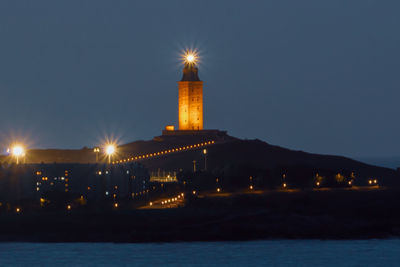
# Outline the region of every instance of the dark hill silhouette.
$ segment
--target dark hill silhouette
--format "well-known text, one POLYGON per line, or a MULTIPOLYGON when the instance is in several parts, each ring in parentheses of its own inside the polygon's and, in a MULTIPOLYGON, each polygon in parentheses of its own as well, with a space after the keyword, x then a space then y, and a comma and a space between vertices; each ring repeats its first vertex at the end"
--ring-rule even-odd
MULTIPOLYGON (((386 185, 392 185, 397 184, 398 173, 392 169, 379 167, 370 165, 348 158, 340 156, 323 155, 291 150, 277 146, 271 145, 265 142, 258 140, 240 140, 236 139, 228 142, 215 144, 207 149, 207 166, 208 170, 224 170, 232 166, 242 167, 248 170, 255 169, 262 170, 278 168, 284 170, 289 168, 298 167, 305 167, 312 169, 316 172, 320 170, 328 170, 333 173, 340 172, 348 173, 353 172, 363 180, 374 178, 380 179, 386 185)), ((180 170, 187 171, 193 169, 193 160, 196 160, 197 169, 204 169, 204 156, 201 149, 191 151, 169 155, 164 160, 150 159, 141 160, 144 165, 153 170, 159 169, 168 170, 180 170)))
MULTIPOLYGON (((260 171, 277 168, 285 169, 299 166, 306 167, 315 171, 326 170, 333 172, 355 172, 357 176, 365 180, 373 177, 385 182, 384 185, 393 185, 398 183, 398 174, 395 170, 369 165, 346 157, 315 154, 300 151, 296 151, 269 144, 260 140, 241 140, 227 135, 219 136, 191 135, 193 136, 160 136, 148 141, 138 141, 118 146, 118 155, 114 156, 114 160, 166 150, 211 140, 216 140, 215 144, 207 146, 207 166, 209 171, 219 171, 234 168, 256 169, 260 171)), ((193 170, 193 162, 195 159, 197 170, 204 169, 204 160, 203 148, 198 148, 140 160, 149 170, 188 171, 193 170)), ((92 149, 84 148, 79 150, 43 149, 28 150, 26 163, 38 163, 42 162, 49 163, 57 162, 70 163, 95 163, 95 155, 92 149)), ((0 160, 3 162, 11 159, 3 156, 0 160)))

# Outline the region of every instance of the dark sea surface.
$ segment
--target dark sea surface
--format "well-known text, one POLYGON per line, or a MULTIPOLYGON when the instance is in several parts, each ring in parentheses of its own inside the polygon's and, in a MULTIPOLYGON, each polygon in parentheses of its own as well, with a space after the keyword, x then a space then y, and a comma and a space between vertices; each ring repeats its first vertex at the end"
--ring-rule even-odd
POLYGON ((173 243, 120 244, 106 243, 0 243, 0 266, 7 266, 144 266, 256 266, 381 266, 400 266, 400 239, 387 239, 383 240, 352 240, 348 241, 294 240, 253 241, 243 242, 209 242, 173 243))

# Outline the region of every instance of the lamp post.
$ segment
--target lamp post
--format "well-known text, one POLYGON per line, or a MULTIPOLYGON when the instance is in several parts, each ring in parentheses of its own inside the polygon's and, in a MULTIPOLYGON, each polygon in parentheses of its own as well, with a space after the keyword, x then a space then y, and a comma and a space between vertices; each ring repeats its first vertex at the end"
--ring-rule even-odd
POLYGON ((19 164, 19 159, 21 156, 25 156, 25 152, 24 148, 20 145, 14 145, 16 146, 12 147, 11 151, 12 155, 16 158, 16 164, 19 164))
POLYGON ((100 148, 98 147, 94 147, 93 152, 95 153, 96 157, 96 163, 98 163, 98 155, 100 152, 100 148))
POLYGON ((283 184, 282 185, 284 189, 285 187, 285 190, 287 186, 286 179, 286 174, 284 174, 282 176, 283 184))
POLYGON ((203 150, 204 160, 204 170, 207 171, 207 149, 205 149, 203 150))
POLYGON ((191 161, 193 162, 193 172, 196 172, 196 160, 191 161))
POLYGON ((108 144, 107 146, 106 144, 105 153, 107 154, 108 158, 108 164, 112 163, 111 162, 111 158, 113 154, 114 154, 116 149, 115 147, 116 146, 112 144, 108 144))

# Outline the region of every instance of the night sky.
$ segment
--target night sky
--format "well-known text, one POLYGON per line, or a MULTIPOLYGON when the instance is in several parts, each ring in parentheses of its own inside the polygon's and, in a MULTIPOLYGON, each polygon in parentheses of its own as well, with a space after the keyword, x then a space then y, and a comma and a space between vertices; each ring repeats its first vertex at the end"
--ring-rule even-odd
POLYGON ((352 156, 400 156, 400 124, 398 120, 400 112, 400 1, 320 1, 281 0, 277 1, 127 1, 0 1, 0 131, 3 150, 12 139, 24 139, 30 147, 49 148, 78 148, 96 145, 107 135, 118 137, 120 143, 142 139, 146 140, 160 134, 166 124, 177 124, 177 82, 181 77, 180 51, 186 47, 198 48, 200 55, 199 74, 204 83, 204 128, 226 130, 233 136, 251 139, 257 138, 273 144, 311 152, 352 156))

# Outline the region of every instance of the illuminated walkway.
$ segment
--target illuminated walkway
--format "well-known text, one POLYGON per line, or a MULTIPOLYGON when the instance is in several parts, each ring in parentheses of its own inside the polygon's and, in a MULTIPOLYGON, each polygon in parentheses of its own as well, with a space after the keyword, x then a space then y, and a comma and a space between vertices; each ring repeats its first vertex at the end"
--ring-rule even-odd
POLYGON ((120 164, 146 159, 152 158, 169 154, 174 153, 201 148, 211 145, 215 143, 215 141, 211 140, 213 141, 209 141, 196 144, 179 147, 147 154, 138 155, 119 160, 111 162, 113 163, 111 164, 120 164))

